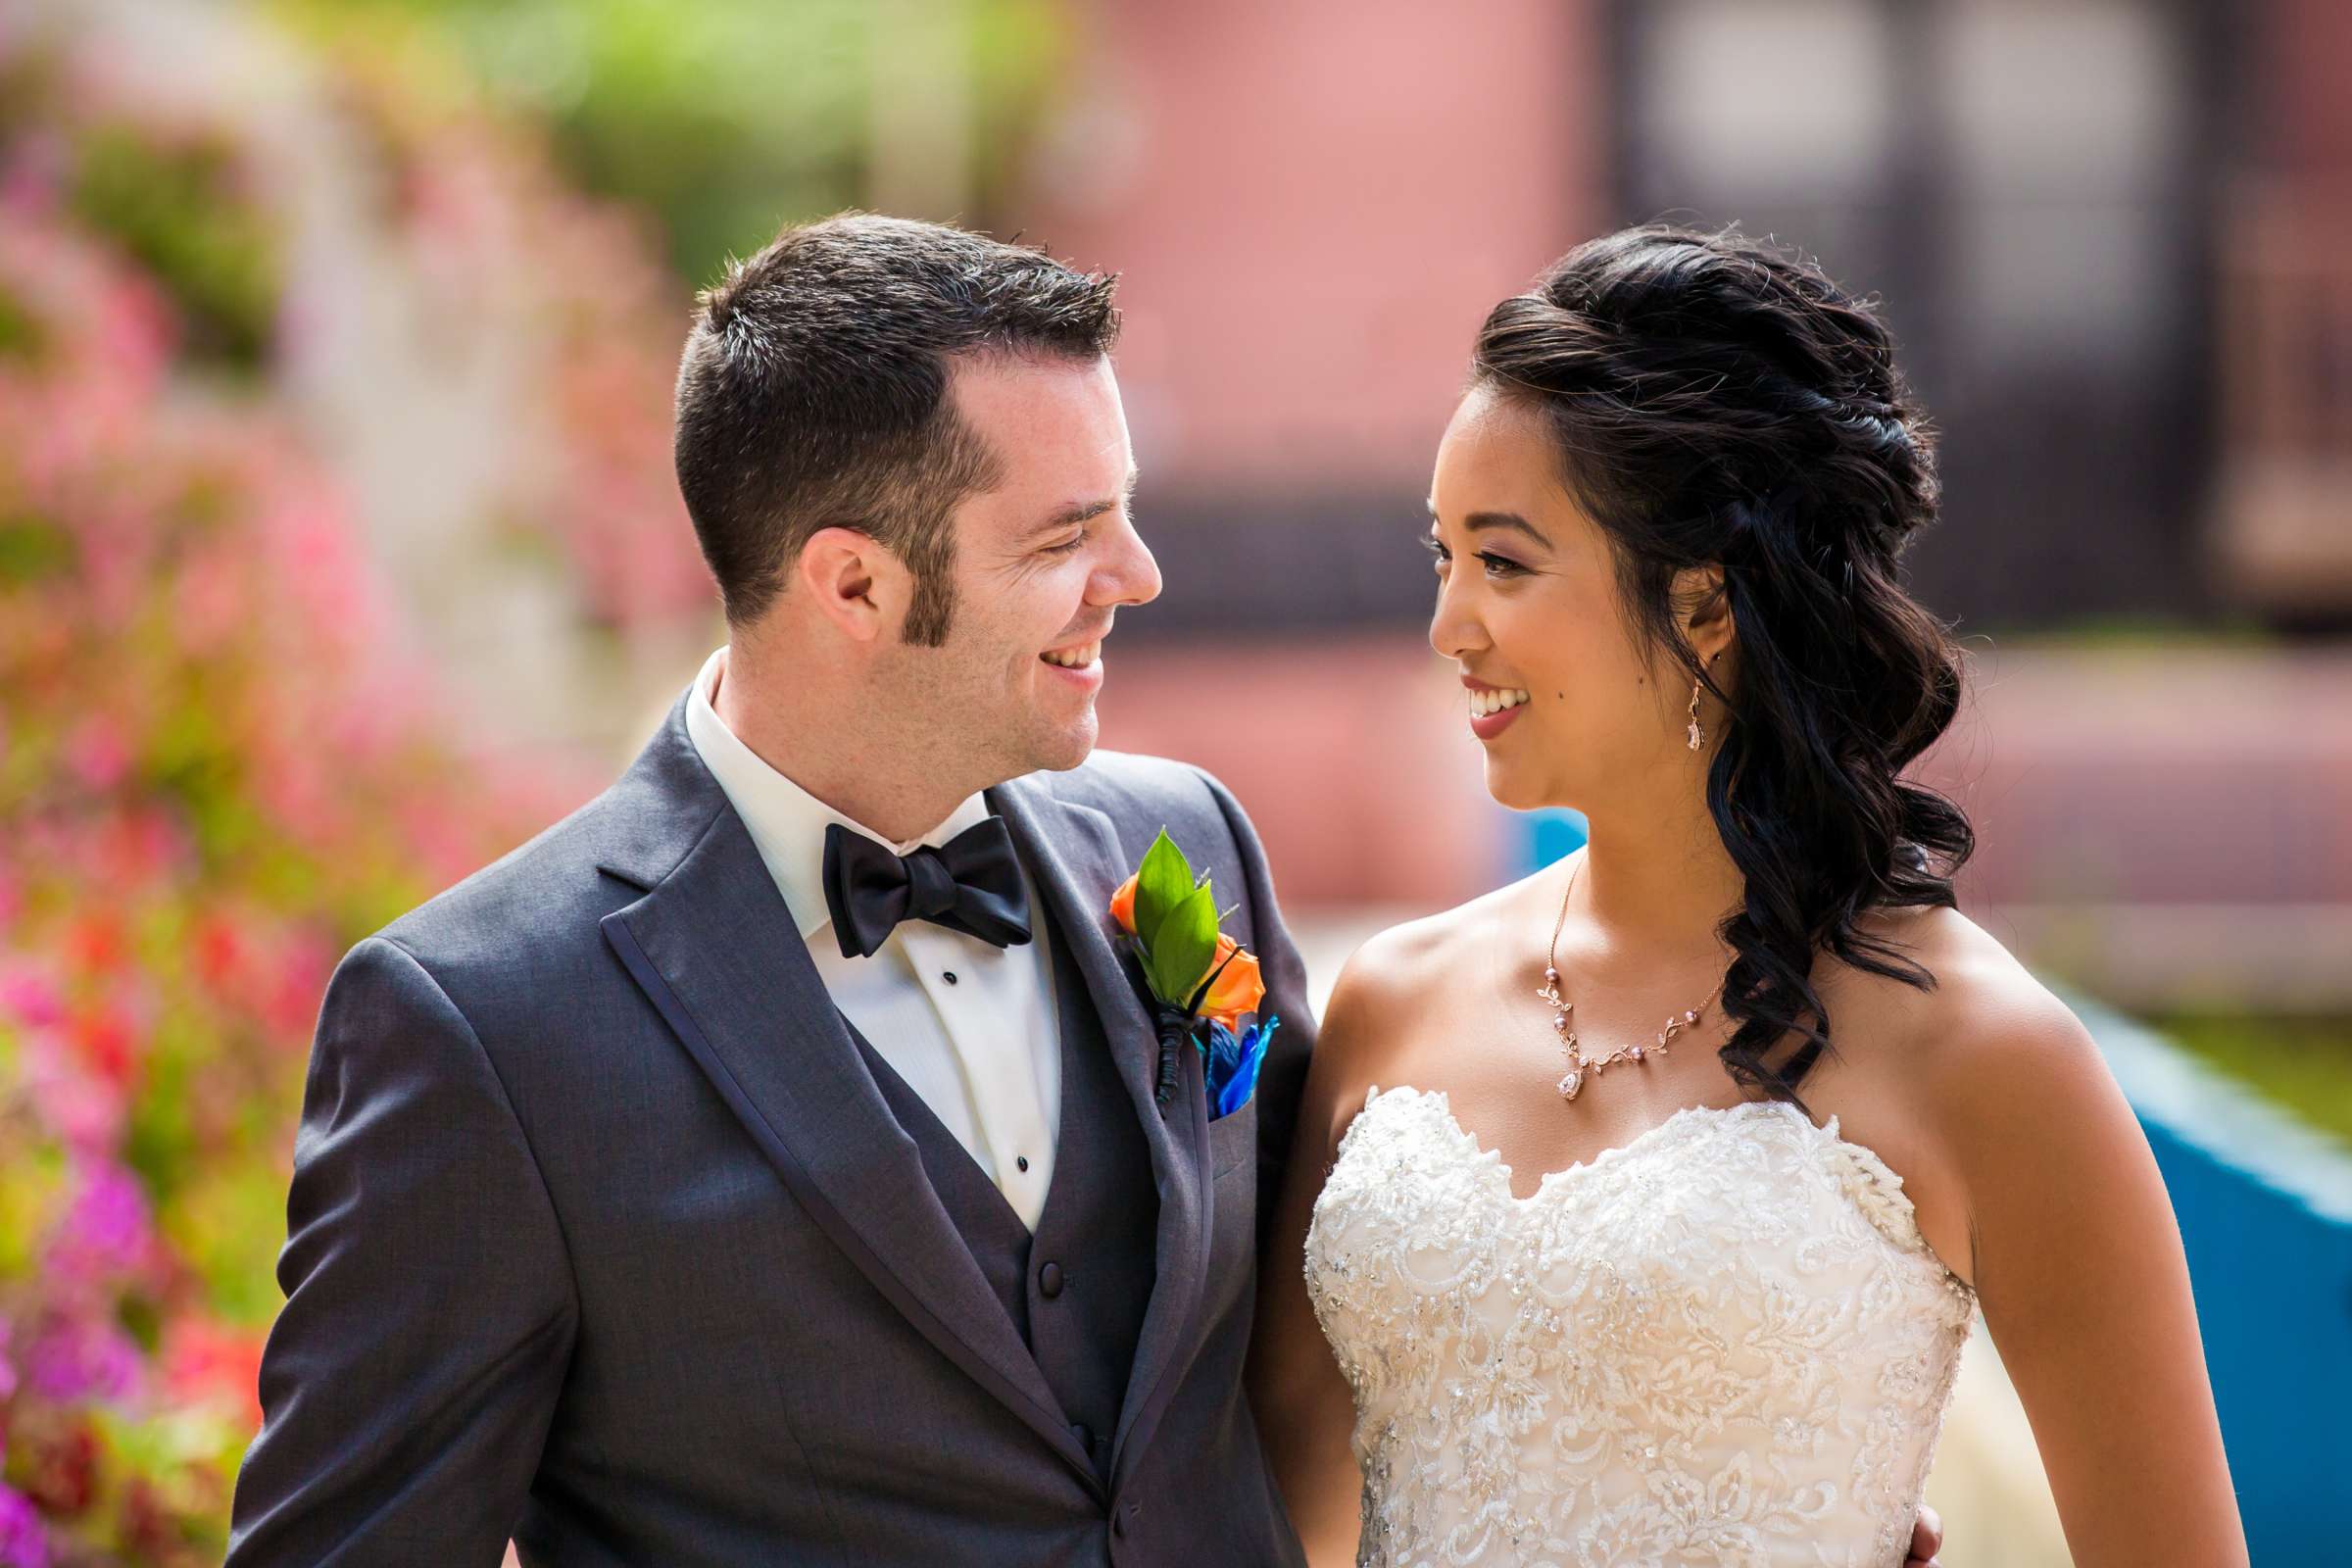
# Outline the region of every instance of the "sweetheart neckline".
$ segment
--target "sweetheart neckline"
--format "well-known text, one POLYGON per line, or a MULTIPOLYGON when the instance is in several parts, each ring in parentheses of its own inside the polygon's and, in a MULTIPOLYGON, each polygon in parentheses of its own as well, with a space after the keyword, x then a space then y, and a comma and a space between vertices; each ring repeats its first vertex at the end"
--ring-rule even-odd
POLYGON ((1407 1096, 1433 1103, 1446 1125, 1483 1169, 1499 1179, 1501 1200, 1517 1213, 1545 1200, 1554 1183, 1595 1171, 1617 1162, 1688 1119, 1709 1116, 1726 1121, 1752 1109, 1780 1109, 1794 1114, 1804 1129, 1857 1160, 1899 1220, 1907 1239, 1887 1238, 1892 1245, 1932 1265, 1953 1287, 1974 1297, 1974 1288, 1949 1268, 1926 1240, 1917 1222, 1916 1204, 1903 1190, 1903 1180, 1876 1152, 1838 1135, 1839 1116, 1833 1112, 1826 1124, 1816 1124, 1796 1106, 1785 1101, 1745 1101, 1734 1106, 1684 1105, 1624 1143, 1606 1148, 1591 1158, 1543 1172, 1534 1192, 1523 1197, 1511 1189, 1512 1167, 1460 1123, 1451 1108, 1447 1093, 1405 1084, 1385 1089, 1369 1086, 1363 1111, 1381 1099, 1407 1096))

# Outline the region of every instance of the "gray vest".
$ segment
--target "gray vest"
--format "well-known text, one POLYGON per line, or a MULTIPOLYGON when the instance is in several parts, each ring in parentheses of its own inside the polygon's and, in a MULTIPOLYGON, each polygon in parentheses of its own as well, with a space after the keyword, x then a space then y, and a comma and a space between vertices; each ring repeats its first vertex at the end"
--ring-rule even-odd
POLYGON ((926 1175, 955 1226, 1040 1367, 1079 1440, 1104 1475, 1153 1281, 1157 1196, 1145 1140, 1086 985, 1058 932, 1040 910, 1032 916, 1051 944, 1061 1059, 1061 1105, 1053 1181, 1034 1236, 957 1140, 853 1025, 849 1031, 895 1118, 917 1147, 926 1175))

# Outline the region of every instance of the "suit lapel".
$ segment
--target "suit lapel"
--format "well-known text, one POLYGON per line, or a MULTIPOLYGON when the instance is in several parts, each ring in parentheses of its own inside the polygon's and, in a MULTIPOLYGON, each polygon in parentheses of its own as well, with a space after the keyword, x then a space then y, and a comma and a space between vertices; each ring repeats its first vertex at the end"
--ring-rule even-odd
POLYGON ((644 897, 602 919, 607 940, 808 1213, 920 1332, 1039 1433, 1099 1493, 1093 1463, 1069 1431, 1057 1401, 933 1191, 914 1144, 900 1128, 860 1059, 747 831, 696 755, 682 725, 682 704, 633 773, 652 809, 668 809, 677 821, 652 825, 640 853, 618 858, 607 867, 651 889, 644 897))
POLYGON ((1184 1348, 1203 1286, 1211 1216, 1205 1095, 1196 1052, 1185 1052, 1177 1101, 1163 1119, 1155 1100, 1156 1034, 1113 941, 1109 898, 1127 874, 1111 820, 1099 810, 1058 800, 1036 774, 999 786, 988 795, 1033 867, 1050 916, 1064 935, 1100 1015, 1122 1081, 1144 1129, 1159 1201, 1155 1246, 1155 1281, 1137 1348, 1113 1450, 1114 1472, 1129 1449, 1140 1452, 1166 1399, 1157 1396, 1184 1348))

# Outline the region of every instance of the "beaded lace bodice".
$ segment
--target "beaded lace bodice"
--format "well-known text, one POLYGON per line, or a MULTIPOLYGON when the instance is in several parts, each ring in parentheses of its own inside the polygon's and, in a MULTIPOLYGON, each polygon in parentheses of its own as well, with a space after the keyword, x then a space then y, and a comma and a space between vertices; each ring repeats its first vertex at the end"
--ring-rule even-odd
POLYGON ((1459 1126, 1442 1093, 1375 1088, 1346 1134, 1315 1208, 1304 1254, 1309 1297, 1355 1395, 1354 1451, 1364 1474, 1361 1564, 1705 1565, 1900 1565, 1976 1301, 1923 1242, 1899 1178, 1875 1155, 1780 1101, 1683 1109, 1626 1146, 1546 1176, 1530 1199, 1512 1194, 1509 1169, 1459 1126))

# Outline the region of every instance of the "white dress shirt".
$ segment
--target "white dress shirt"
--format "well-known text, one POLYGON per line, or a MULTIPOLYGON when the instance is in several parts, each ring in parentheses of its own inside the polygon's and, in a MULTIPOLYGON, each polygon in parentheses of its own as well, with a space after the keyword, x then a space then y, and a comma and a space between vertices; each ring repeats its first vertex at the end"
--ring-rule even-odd
POLYGON ((723 647, 711 654, 695 682, 686 712, 690 739, 743 821, 785 901, 831 1000, 964 1148, 1032 1232, 1042 1212, 1053 1173, 1060 1096, 1059 1043, 1048 935, 1038 894, 1023 866, 1033 939, 1005 949, 925 920, 905 920, 869 958, 843 957, 822 882, 826 828, 836 822, 906 855, 920 845, 941 846, 990 814, 981 795, 970 796, 945 821, 913 842, 894 843, 823 804, 763 760, 726 727, 713 707, 729 650, 723 647))

